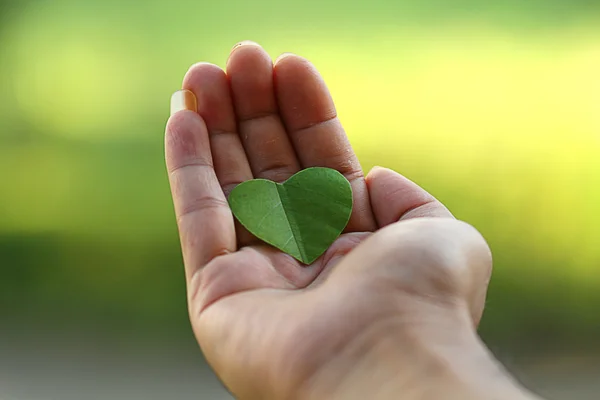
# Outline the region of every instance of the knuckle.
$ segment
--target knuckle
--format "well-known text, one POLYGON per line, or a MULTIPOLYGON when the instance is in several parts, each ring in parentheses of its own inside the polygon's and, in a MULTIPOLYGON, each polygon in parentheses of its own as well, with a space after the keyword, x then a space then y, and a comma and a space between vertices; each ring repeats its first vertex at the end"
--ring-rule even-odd
POLYGON ((179 209, 177 218, 179 223, 185 218, 191 214, 197 212, 205 210, 217 208, 228 207, 227 201, 213 196, 203 196, 194 199, 190 201, 179 209))

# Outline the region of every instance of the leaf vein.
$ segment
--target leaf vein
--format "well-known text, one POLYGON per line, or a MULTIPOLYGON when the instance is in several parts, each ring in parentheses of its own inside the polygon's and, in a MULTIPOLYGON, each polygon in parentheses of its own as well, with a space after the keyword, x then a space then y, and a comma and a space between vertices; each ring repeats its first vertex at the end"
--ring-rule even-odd
POLYGON ((260 229, 260 228, 267 218, 277 207, 282 206, 282 203, 280 199, 279 203, 276 204, 270 209, 265 213, 257 225, 257 228, 255 229, 260 229))

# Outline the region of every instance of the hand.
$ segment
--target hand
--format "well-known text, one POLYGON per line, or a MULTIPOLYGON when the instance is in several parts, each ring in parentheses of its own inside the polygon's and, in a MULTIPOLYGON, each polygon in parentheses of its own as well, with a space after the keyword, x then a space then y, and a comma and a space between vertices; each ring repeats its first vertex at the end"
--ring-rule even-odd
POLYGON ((483 370, 469 361, 485 353, 474 332, 482 312, 492 262, 485 240, 471 227, 455 220, 447 209, 424 190, 392 170, 375 168, 365 177, 338 119, 332 99, 320 75, 308 61, 295 55, 283 55, 273 64, 268 54, 255 43, 244 43, 233 48, 225 72, 217 66, 204 63, 194 65, 184 77, 183 90, 173 95, 174 109, 166 130, 166 158, 183 252, 188 290, 189 312, 195 335, 210 365, 233 394, 240 398, 273 399, 314 398, 387 398, 401 392, 408 398, 456 383, 448 366, 455 355, 475 370, 483 370), (286 254, 263 244, 234 222, 226 197, 236 184, 256 177, 282 182, 301 169, 313 166, 332 167, 345 175, 352 185, 355 206, 345 233, 313 264, 305 267, 286 254))

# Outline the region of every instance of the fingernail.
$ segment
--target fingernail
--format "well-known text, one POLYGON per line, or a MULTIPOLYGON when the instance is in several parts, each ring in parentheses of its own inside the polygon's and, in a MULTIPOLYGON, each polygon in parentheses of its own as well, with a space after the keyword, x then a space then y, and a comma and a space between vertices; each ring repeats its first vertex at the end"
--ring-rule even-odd
POLYGON ((172 95, 170 105, 170 114, 172 115, 180 111, 184 110, 197 111, 197 101, 194 93, 188 90, 179 90, 172 95))

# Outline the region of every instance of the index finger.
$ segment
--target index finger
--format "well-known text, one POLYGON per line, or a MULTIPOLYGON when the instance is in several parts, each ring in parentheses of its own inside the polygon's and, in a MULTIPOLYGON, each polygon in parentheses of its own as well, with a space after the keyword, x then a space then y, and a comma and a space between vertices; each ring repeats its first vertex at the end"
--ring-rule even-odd
POLYGON ((216 175, 211 154, 208 132, 205 122, 195 110, 195 98, 192 92, 183 90, 175 93, 172 99, 172 114, 167 124, 165 138, 165 156, 180 237, 187 279, 190 280, 194 274, 216 256, 236 251, 236 238, 233 217, 216 175))

